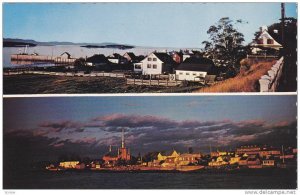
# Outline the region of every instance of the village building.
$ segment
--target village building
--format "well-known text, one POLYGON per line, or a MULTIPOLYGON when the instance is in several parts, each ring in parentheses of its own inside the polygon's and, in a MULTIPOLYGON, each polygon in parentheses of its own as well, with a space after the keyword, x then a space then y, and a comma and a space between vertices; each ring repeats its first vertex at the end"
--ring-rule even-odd
POLYGON ((92 161, 90 165, 90 168, 94 170, 100 169, 101 167, 101 166, 99 161, 92 161))
POLYGON ((119 54, 115 53, 111 55, 110 55, 107 57, 108 61, 114 64, 127 64, 128 62, 128 60, 124 57, 119 54))
POLYGON ((59 166, 66 169, 72 169, 76 168, 76 165, 79 164, 79 161, 63 161, 65 162, 60 162, 59 166))
POLYGON ((201 154, 199 153, 185 153, 181 154, 179 153, 175 150, 174 150, 171 152, 166 154, 158 153, 157 158, 157 159, 152 162, 151 165, 155 166, 159 166, 160 165, 163 167, 169 167, 180 166, 184 166, 192 164, 197 164, 200 158, 201 158, 201 154))
POLYGON ((230 155, 231 153, 226 151, 222 151, 216 150, 218 151, 214 151, 210 152, 210 156, 212 157, 216 157, 230 155))
POLYGON ((204 81, 206 76, 209 75, 215 75, 216 73, 216 69, 214 64, 212 60, 198 56, 192 56, 181 63, 176 69, 176 79, 178 80, 197 81, 204 81))
POLYGON ((255 145, 253 147, 253 145, 251 146, 242 146, 238 148, 236 148, 236 154, 244 154, 251 155, 255 155, 259 154, 260 150, 261 152, 261 147, 259 147, 255 145))
POLYGON ((193 52, 188 50, 184 50, 183 52, 182 50, 182 62, 186 60, 188 58, 189 58, 195 54, 193 52))
POLYGON ((71 54, 67 52, 62 53, 59 57, 65 59, 71 59, 71 54))
POLYGON ((185 154, 180 154, 178 162, 179 165, 184 165, 197 164, 200 158, 201 158, 201 154, 199 154, 201 153, 197 154, 183 153, 185 154))
POLYGON ((120 160, 129 161, 131 158, 130 151, 125 145, 124 130, 122 130, 121 145, 122 146, 118 148, 118 150, 117 154, 115 154, 112 152, 111 145, 108 153, 104 155, 102 159, 103 159, 105 165, 112 166, 114 166, 118 160, 120 160))
POLYGON ((262 168, 261 160, 256 156, 254 157, 248 157, 247 162, 248 169, 249 168, 262 168))
POLYGON ((229 165, 230 163, 230 165, 237 164, 238 164, 241 158, 242 157, 238 155, 234 155, 236 156, 230 157, 229 165))
POLYGON ((259 156, 263 158, 264 157, 274 156, 275 158, 275 156, 278 157, 282 154, 281 153, 280 149, 270 148, 264 148, 260 151, 259 152, 259 156))
POLYGON ((217 157, 213 157, 209 163, 208 162, 208 166, 214 167, 218 166, 216 167, 221 166, 227 165, 230 163, 226 160, 228 159, 224 156, 221 156, 217 157))
POLYGON ((94 55, 90 57, 86 58, 86 65, 89 66, 98 66, 107 65, 109 62, 106 57, 102 54, 97 54, 95 55, 94 55))
MULTIPOLYGON (((154 53, 149 54, 145 59, 141 61, 141 71, 143 75, 155 75, 171 73, 173 72, 176 65, 176 64, 172 58, 171 56, 170 56, 166 53, 152 52, 154 53)), ((135 71, 137 71, 137 67, 135 67, 135 71)))
POLYGON ((127 59, 128 62, 135 62, 137 58, 137 56, 132 52, 127 52, 122 56, 127 59))
POLYGON ((262 166, 265 167, 274 167, 275 165, 275 159, 272 157, 265 157, 267 158, 263 158, 262 162, 262 166))
POLYGON ((141 73, 142 71, 142 67, 143 63, 141 62, 138 62, 134 63, 134 72, 141 73))
POLYGON ((247 164, 248 160, 248 157, 246 156, 242 156, 239 161, 238 164, 238 165, 244 167, 242 166, 247 166, 248 162, 247 164))
POLYGON ((78 163, 75 167, 75 169, 79 169, 80 170, 85 169, 85 163, 78 163))
POLYGON ((180 156, 180 152, 179 154, 176 150, 173 150, 173 151, 169 153, 163 154, 160 152, 157 156, 157 160, 154 160, 154 163, 158 163, 165 167, 168 166, 175 166, 175 165, 178 161, 178 157, 180 156))
POLYGON ((174 61, 178 64, 180 64, 183 60, 183 53, 181 51, 179 52, 174 51, 170 53, 171 56, 174 61))
POLYGON ((259 37, 250 44, 252 53, 254 54, 258 54, 265 49, 271 49, 278 50, 283 47, 282 46, 282 45, 275 40, 269 33, 268 31, 268 27, 266 26, 264 26, 260 28, 261 30, 259 37))

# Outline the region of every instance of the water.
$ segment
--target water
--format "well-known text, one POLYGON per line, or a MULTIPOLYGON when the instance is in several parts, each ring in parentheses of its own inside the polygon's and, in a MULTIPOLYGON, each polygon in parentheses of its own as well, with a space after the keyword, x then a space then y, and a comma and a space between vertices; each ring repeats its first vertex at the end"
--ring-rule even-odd
POLYGON ((4 175, 4 189, 294 189, 297 187, 296 182, 296 171, 280 170, 247 170, 230 173, 226 172, 216 172, 216 173, 204 171, 186 173, 174 172, 108 172, 86 171, 51 172, 45 171, 36 171, 25 173, 20 173, 17 175, 12 174, 4 175))
MULTIPOLYGON (((166 50, 169 51, 175 50, 179 51, 179 48, 163 48, 141 47, 137 47, 132 49, 122 50, 118 49, 102 48, 88 48, 82 47, 75 45, 58 45, 54 46, 44 46, 28 47, 27 51, 30 55, 31 54, 35 52, 41 55, 58 56, 65 52, 71 53, 71 57, 77 58, 84 57, 82 58, 93 56, 91 55, 98 54, 103 54, 107 56, 114 53, 118 53, 122 55, 126 53, 127 52, 132 52, 136 54, 134 55, 147 55, 155 50, 160 51, 166 50)), ((16 67, 16 65, 12 64, 10 60, 10 55, 12 54, 16 54, 24 52, 24 47, 4 47, 3 50, 3 66, 6 67, 16 67)), ((184 49, 186 48, 181 48, 184 49)))

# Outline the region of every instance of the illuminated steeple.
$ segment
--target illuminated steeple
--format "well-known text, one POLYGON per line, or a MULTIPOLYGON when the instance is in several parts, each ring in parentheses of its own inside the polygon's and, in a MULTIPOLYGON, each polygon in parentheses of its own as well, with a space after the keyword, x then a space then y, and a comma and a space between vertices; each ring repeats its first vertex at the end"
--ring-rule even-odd
POLYGON ((125 148, 124 135, 124 129, 122 129, 122 139, 121 148, 125 148))

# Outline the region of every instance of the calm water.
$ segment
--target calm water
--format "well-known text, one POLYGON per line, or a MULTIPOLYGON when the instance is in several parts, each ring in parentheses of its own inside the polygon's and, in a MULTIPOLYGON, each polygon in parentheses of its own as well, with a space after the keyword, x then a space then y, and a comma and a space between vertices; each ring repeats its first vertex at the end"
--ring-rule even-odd
POLYGON ((185 173, 171 172, 168 173, 158 172, 147 173, 143 172, 107 172, 85 171, 75 172, 77 171, 63 172, 34 171, 29 173, 20 173, 17 175, 10 174, 4 175, 4 189, 296 189, 296 171, 280 170, 247 170, 231 173, 214 173, 202 171, 202 172, 185 173))
MULTIPOLYGON (((95 54, 103 54, 106 56, 114 53, 118 53, 122 55, 126 53, 127 52, 133 52, 137 55, 147 55, 155 50, 159 51, 168 50, 168 51, 175 50, 180 50, 177 48, 161 48, 141 47, 137 47, 132 49, 124 50, 117 49, 101 48, 86 48, 78 46, 68 45, 59 45, 55 46, 42 46, 30 47, 27 49, 27 53, 31 54, 35 52, 41 55, 58 56, 65 52, 69 52, 73 58, 85 57, 83 58, 87 57, 91 56, 95 54)), ((24 52, 24 47, 6 47, 4 48, 3 49, 3 66, 6 67, 14 67, 17 65, 11 64, 10 57, 11 54, 15 54, 24 52)))

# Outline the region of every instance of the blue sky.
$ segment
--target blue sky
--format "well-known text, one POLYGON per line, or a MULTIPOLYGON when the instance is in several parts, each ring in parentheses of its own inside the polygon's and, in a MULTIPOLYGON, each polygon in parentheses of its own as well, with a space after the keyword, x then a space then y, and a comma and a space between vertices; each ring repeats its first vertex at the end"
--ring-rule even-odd
POLYGON ((35 145, 36 153, 39 153, 46 158, 62 152, 75 152, 74 147, 85 155, 98 156, 106 152, 109 145, 119 146, 120 142, 120 135, 121 129, 125 129, 126 143, 133 153, 166 150, 173 148, 184 151, 189 147, 193 147, 199 151, 208 151, 211 143, 214 147, 229 148, 239 145, 248 144, 292 145, 296 143, 296 120, 297 110, 296 103, 297 97, 293 95, 288 96, 282 95, 269 95, 263 96, 259 95, 239 96, 129 96, 85 97, 59 97, 5 98, 3 108, 4 139, 15 140, 23 140, 25 144, 35 145))
MULTIPOLYGON (((214 24, 222 17, 229 17, 234 20, 240 19, 249 22, 236 26, 245 36, 246 42, 250 42, 253 38, 253 34, 263 25, 269 25, 280 20, 280 3, 3 3, 3 36, 7 38, 14 38, 33 39, 39 41, 59 41, 88 42, 92 43, 111 42, 127 44, 131 44, 139 46, 176 47, 202 47, 201 42, 208 39, 206 32, 210 26, 214 24)), ((286 3, 286 17, 297 17, 296 9, 296 3, 286 3)))

